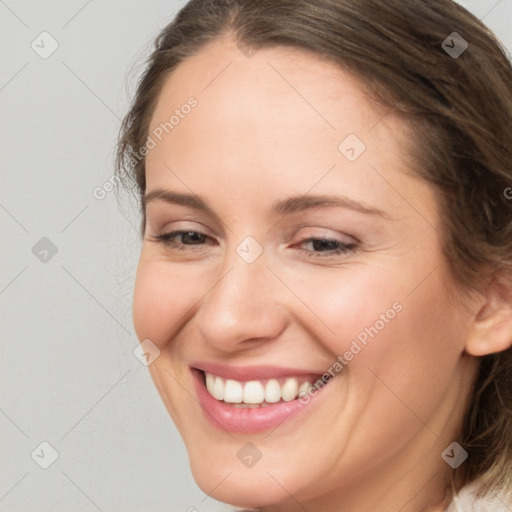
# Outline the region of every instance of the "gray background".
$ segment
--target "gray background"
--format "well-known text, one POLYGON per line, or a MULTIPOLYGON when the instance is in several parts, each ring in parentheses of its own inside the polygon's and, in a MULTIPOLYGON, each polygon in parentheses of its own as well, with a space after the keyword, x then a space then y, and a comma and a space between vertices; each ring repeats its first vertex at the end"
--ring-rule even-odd
MULTIPOLYGON (((0 511, 119 511, 184 512, 193 507, 199 512, 230 510, 199 491, 190 475, 185 449, 157 394, 146 369, 132 354, 138 343, 131 324, 131 296, 139 248, 137 206, 125 196, 121 210, 108 184, 113 172, 113 151, 116 134, 138 71, 134 66, 146 55, 153 38, 185 2, 173 0, 131 1, 28 1, 0 0, 1 67, 0 72, 1 137, 0 234, 2 246, 0 272, 1 379, 0 394, 0 511), (40 42, 39 34, 46 30, 60 46, 45 60, 30 47, 33 40, 41 52, 51 48, 50 38, 40 42), (51 449, 39 444, 46 440, 59 454, 55 462, 45 470, 39 466, 51 461, 51 449), (106 197, 97 200, 93 190, 102 186, 106 197)), ((461 2, 489 25, 508 48, 512 48, 512 0, 469 0, 461 2)))

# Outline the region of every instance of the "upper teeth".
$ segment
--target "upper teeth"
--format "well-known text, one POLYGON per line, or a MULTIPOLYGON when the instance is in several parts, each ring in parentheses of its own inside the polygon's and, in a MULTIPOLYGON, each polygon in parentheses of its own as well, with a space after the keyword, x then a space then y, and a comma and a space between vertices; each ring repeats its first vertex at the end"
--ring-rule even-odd
POLYGON ((224 379, 218 376, 205 372, 207 391, 215 398, 230 403, 258 404, 279 402, 280 400, 289 401, 296 399, 299 395, 299 393, 306 392, 312 387, 310 381, 304 381, 299 384, 299 380, 294 377, 286 378, 281 385, 277 379, 271 379, 263 382, 258 380, 243 382, 230 379, 224 379))

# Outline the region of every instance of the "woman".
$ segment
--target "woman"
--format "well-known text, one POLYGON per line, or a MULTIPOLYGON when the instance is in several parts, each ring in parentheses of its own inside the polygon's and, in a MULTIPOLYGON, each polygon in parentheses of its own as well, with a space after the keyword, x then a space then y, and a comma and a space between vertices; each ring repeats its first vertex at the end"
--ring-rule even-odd
POLYGON ((502 48, 481 22, 451 0, 260 0, 191 0, 159 36, 120 134, 118 171, 134 181, 141 198, 143 242, 135 285, 133 314, 136 333, 154 359, 149 368, 163 400, 187 447, 192 471, 199 486, 212 497, 238 507, 258 507, 264 511, 455 511, 481 504, 485 510, 509 510, 512 458, 512 157, 512 67, 502 48))

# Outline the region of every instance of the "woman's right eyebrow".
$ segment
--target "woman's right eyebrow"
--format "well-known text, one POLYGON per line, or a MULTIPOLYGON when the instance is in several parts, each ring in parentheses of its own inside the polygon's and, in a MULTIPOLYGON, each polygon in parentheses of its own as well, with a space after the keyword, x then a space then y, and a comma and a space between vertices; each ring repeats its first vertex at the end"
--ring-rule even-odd
POLYGON ((190 194, 180 193, 168 190, 158 188, 145 194, 142 200, 143 211, 145 210, 148 203, 158 200, 160 200, 170 204, 176 204, 189 207, 215 216, 215 214, 202 198, 194 194, 190 194))
POLYGON ((142 210, 144 218, 144 225, 146 220, 146 208, 147 204, 157 201, 162 201, 168 204, 174 204, 188 207, 204 213, 208 215, 220 225, 224 225, 224 224, 216 213, 207 205, 206 201, 199 196, 195 194, 181 193, 170 190, 166 190, 161 188, 156 189, 145 193, 142 199, 142 210))

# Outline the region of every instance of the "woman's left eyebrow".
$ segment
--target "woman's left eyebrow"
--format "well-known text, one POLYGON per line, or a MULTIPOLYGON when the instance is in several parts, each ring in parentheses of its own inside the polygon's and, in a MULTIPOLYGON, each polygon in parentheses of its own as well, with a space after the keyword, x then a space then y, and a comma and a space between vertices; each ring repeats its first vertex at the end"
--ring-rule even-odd
POLYGON ((352 199, 348 197, 339 195, 303 195, 301 196, 296 196, 277 201, 273 205, 273 210, 280 215, 286 215, 314 208, 339 207, 350 209, 368 215, 377 215, 390 220, 394 220, 390 215, 379 209, 352 199))

